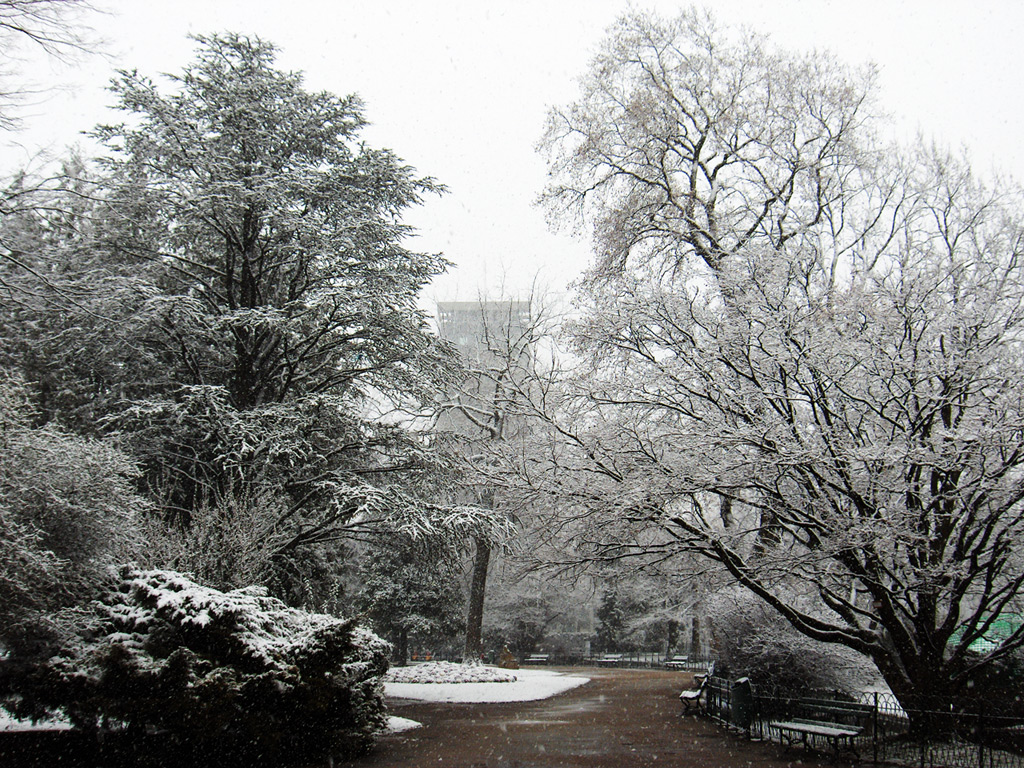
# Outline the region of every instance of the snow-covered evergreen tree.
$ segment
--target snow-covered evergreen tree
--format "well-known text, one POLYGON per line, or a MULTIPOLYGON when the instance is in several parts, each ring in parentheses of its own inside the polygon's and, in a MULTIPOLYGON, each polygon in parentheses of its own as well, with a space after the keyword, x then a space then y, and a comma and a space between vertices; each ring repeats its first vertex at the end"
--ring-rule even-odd
POLYGON ((43 628, 40 621, 47 612, 83 601, 109 565, 130 556, 138 543, 138 518, 147 505, 132 489, 137 469, 125 454, 100 441, 74 436, 54 426, 32 427, 33 413, 25 386, 18 380, 0 373, 0 642, 12 649, 43 628))
POLYGON ((438 546, 429 541, 398 534, 370 548, 364 557, 361 572, 361 588, 356 598, 356 603, 375 630, 389 639, 395 648, 395 661, 404 665, 409 656, 411 640, 426 645, 439 641, 451 640, 463 627, 464 597, 462 591, 462 578, 455 552, 448 547, 438 546))
MULTIPOLYGON (((444 465, 397 413, 422 410, 446 380, 454 361, 429 330, 416 301, 421 288, 448 265, 442 257, 409 250, 402 213, 442 186, 417 174, 389 151, 371 148, 359 137, 366 120, 360 99, 307 91, 299 74, 277 69, 274 46, 257 39, 230 34, 198 38, 197 58, 164 88, 136 72, 122 72, 112 86, 125 121, 96 129, 109 151, 96 171, 72 162, 44 205, 4 220, 6 242, 18 250, 19 260, 0 263, 0 285, 20 286, 27 270, 46 274, 49 286, 21 303, 0 308, 3 362, 23 371, 44 417, 86 434, 116 434, 143 469, 140 486, 157 509, 172 540, 153 552, 186 547, 194 521, 202 531, 246 525, 251 535, 236 538, 242 559, 263 565, 259 578, 281 584, 280 594, 299 593, 304 572, 297 553, 387 525, 421 533, 463 535, 488 515, 437 505, 444 465)), ((253 578, 253 569, 240 568, 226 579, 253 578)), ((221 571, 222 562, 197 563, 198 570, 221 571)))

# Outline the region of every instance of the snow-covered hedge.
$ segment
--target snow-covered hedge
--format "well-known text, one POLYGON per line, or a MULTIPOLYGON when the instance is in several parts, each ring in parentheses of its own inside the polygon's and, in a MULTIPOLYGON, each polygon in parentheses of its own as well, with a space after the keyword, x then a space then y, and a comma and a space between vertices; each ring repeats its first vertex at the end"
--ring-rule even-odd
POLYGON ((476 664, 461 664, 449 662, 430 662, 406 667, 392 668, 385 677, 386 682, 405 683, 469 683, 492 682, 516 682, 516 675, 497 669, 476 664))
POLYGON ((19 682, 20 699, 8 699, 4 704, 17 714, 39 714, 41 708, 64 711, 78 727, 96 727, 106 718, 134 727, 165 730, 178 744, 204 753, 303 758, 363 750, 386 725, 381 677, 387 670, 388 644, 351 621, 292 609, 255 587, 223 593, 197 584, 176 572, 123 568, 117 586, 98 604, 79 640, 19 682))

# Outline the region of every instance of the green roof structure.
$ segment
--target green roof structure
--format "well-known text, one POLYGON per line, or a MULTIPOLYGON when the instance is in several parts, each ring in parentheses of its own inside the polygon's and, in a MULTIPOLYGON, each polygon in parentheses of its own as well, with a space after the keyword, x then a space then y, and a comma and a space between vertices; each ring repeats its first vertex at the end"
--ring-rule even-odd
MULTIPOLYGON (((990 652, 999 646, 1024 624, 1024 617, 1015 613, 1004 613, 998 615, 991 623, 982 636, 969 643, 968 650, 974 653, 983 654, 990 652)), ((963 625, 954 632, 949 641, 950 645, 958 643, 967 630, 967 626, 963 625)))

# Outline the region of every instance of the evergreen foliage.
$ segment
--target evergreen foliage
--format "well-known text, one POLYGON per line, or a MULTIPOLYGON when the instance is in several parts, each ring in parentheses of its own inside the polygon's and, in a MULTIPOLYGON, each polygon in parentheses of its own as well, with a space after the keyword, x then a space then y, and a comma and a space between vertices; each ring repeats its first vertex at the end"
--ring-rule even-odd
POLYGON ((54 426, 32 427, 33 414, 25 387, 18 380, 0 375, 0 642, 13 647, 28 639, 39 627, 41 614, 83 600, 106 567, 130 555, 137 543, 137 520, 146 505, 131 488, 138 471, 127 456, 100 441, 74 436, 54 426))
POLYGON ((619 596, 617 590, 613 586, 604 593, 595 615, 597 620, 596 635, 596 650, 604 652, 619 652, 626 636, 626 617, 623 608, 619 603, 619 596))
POLYGON ((464 628, 463 618, 464 602, 458 563, 453 552, 447 548, 431 546, 430 542, 396 534, 369 551, 363 563, 362 586, 356 601, 375 630, 389 638, 395 647, 395 661, 400 664, 406 664, 411 639, 427 643, 453 637, 464 628))
POLYGON ((227 34, 197 38, 197 59, 164 88, 136 72, 121 72, 111 87, 125 121, 95 130, 110 152, 93 167, 73 158, 49 185, 25 183, 7 197, 25 202, 0 223, 0 288, 15 300, 0 306, 0 363, 22 372, 38 407, 39 418, 87 435, 114 435, 143 470, 137 485, 159 514, 164 527, 148 526, 152 553, 180 553, 152 566, 186 567, 224 587, 272 583, 277 594, 305 603, 303 582, 316 577, 305 565, 337 554, 338 541, 385 529, 453 538, 483 534, 492 515, 485 511, 440 506, 446 462, 407 425, 444 387, 455 362, 430 330, 416 302, 423 285, 448 266, 442 257, 408 250, 402 212, 443 188, 432 179, 419 177, 390 151, 371 148, 359 136, 366 123, 360 99, 306 91, 301 75, 276 69, 274 46, 257 39, 227 34), (189 548, 198 535, 219 544, 211 549, 189 548))
POLYGON ((3 706, 23 717, 58 711, 65 713, 76 726, 95 729, 102 723, 122 723, 130 729, 156 728, 167 732, 180 747, 203 754, 298 759, 309 759, 364 750, 386 725, 381 678, 387 669, 387 644, 349 620, 291 609, 256 587, 226 592, 203 587, 175 572, 135 570, 125 567, 111 591, 96 603, 59 654, 44 665, 24 668, 8 662, 3 681, 3 706))
MULTIPOLYGON (((164 95, 153 82, 133 72, 122 72, 112 87, 128 120, 96 131, 112 152, 104 161, 105 226, 97 241, 119 265, 145 274, 147 297, 133 317, 136 347, 153 351, 154 387, 117 421, 146 462, 147 478, 168 516, 187 525, 190 512, 211 499, 264 484, 286 495, 291 546, 312 542, 351 518, 365 505, 376 506, 373 478, 391 478, 423 468, 430 460, 400 428, 379 423, 378 413, 399 406, 415 407, 430 398, 449 364, 415 304, 420 287, 447 265, 440 257, 411 252, 401 244, 408 233, 399 216, 423 194, 441 189, 432 179, 418 178, 389 151, 372 149, 357 139, 365 121, 359 99, 305 91, 300 75, 274 68, 274 47, 257 39, 229 35, 199 38, 197 61, 172 80, 177 92, 164 95)), ((402 506, 402 495, 393 490, 385 506, 402 506)))

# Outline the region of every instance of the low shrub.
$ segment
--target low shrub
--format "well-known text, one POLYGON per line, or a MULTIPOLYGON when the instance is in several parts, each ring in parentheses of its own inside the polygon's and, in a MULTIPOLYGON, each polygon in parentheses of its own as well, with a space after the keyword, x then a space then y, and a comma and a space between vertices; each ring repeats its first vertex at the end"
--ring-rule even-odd
POLYGON ((65 713, 77 727, 94 729, 112 721, 141 732, 164 731, 173 743, 190 752, 250 759, 305 759, 363 751, 386 726, 381 678, 387 670, 388 644, 349 620, 292 609, 257 587, 224 592, 202 586, 175 572, 122 568, 116 586, 94 606, 71 643, 47 662, 22 668, 16 679, 5 681, 3 706, 18 715, 38 716, 45 711, 65 713))

